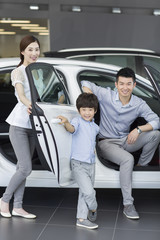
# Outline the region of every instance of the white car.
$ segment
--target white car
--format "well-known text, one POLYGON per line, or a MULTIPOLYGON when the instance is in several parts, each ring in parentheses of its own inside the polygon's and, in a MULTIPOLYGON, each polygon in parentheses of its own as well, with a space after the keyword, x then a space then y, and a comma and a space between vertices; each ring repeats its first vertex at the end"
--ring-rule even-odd
MULTIPOLYGON (((72 180, 71 175, 70 164, 71 134, 66 131, 63 126, 58 123, 57 115, 65 115, 69 120, 78 114, 75 104, 78 96, 81 92, 81 81, 86 79, 104 87, 110 87, 114 89, 115 76, 120 67, 97 63, 76 61, 72 60, 48 58, 43 58, 36 63, 30 64, 26 69, 30 85, 32 101, 32 111, 31 120, 36 141, 36 149, 33 158, 33 170, 31 174, 27 179, 27 186, 34 187, 76 187, 72 180), (44 77, 36 78, 34 76, 35 72, 44 77)), ((16 158, 8 136, 8 130, 9 126, 5 120, 13 108, 16 103, 16 99, 14 95, 14 89, 11 84, 10 77, 10 73, 16 66, 19 62, 19 59, 0 59, 0 151, 0 186, 6 186, 16 169, 16 158)), ((137 75, 137 85, 134 90, 134 94, 144 99, 157 114, 160 115, 159 93, 159 79, 157 71, 148 66, 147 73, 151 81, 137 75), (157 78, 155 82, 153 78, 157 78)), ((145 167, 134 167, 133 174, 133 188, 160 188, 160 182, 159 148, 158 148, 149 166, 145 167)), ((96 167, 95 188, 119 188, 119 170, 118 166, 100 157, 97 150, 96 159, 96 167)), ((144 122, 144 119, 137 119, 137 122, 133 123, 139 125, 144 122)), ((136 163, 139 155, 139 151, 134 154, 136 163)), ((94 120, 99 121, 99 113, 94 120)))

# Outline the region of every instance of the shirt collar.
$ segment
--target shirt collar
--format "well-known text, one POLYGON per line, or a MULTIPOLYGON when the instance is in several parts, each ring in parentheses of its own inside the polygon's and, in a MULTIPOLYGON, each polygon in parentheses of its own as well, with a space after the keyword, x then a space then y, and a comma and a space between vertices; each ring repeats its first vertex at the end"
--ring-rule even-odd
MULTIPOLYGON (((122 107, 128 107, 133 105, 133 95, 131 95, 131 98, 128 104, 122 107)), ((117 101, 121 102, 119 98, 119 94, 117 90, 115 97, 115 101, 117 101)))
POLYGON ((84 120, 80 115, 80 117, 82 120, 83 121, 87 123, 93 123, 94 122, 94 118, 93 117, 92 121, 88 121, 84 120))

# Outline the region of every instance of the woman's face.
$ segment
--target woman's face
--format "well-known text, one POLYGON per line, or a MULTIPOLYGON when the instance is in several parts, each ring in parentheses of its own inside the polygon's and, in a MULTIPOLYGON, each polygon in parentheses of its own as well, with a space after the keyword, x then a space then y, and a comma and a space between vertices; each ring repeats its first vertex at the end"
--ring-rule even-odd
POLYGON ((23 52, 21 52, 23 56, 24 54, 24 60, 23 64, 26 66, 30 64, 31 63, 36 62, 40 54, 40 50, 39 46, 37 42, 31 42, 33 43, 29 44, 23 52))

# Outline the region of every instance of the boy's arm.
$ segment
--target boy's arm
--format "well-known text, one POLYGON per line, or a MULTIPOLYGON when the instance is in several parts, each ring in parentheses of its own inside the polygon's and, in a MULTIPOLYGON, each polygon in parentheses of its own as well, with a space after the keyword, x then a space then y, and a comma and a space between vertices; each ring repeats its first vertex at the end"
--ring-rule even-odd
POLYGON ((75 130, 74 126, 69 123, 68 119, 62 116, 58 116, 59 119, 61 119, 61 122, 58 124, 64 124, 64 126, 68 132, 73 133, 75 130))

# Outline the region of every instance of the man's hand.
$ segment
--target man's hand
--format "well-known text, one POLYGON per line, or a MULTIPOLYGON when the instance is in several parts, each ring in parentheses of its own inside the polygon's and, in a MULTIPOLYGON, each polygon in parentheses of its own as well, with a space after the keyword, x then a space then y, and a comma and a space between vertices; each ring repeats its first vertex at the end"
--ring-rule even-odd
POLYGON ((135 129, 131 131, 128 136, 127 141, 128 144, 132 144, 135 143, 139 135, 138 131, 136 130, 138 129, 135 129))
POLYGON ((93 93, 90 88, 83 86, 82 90, 83 88, 83 92, 89 93, 93 93))

